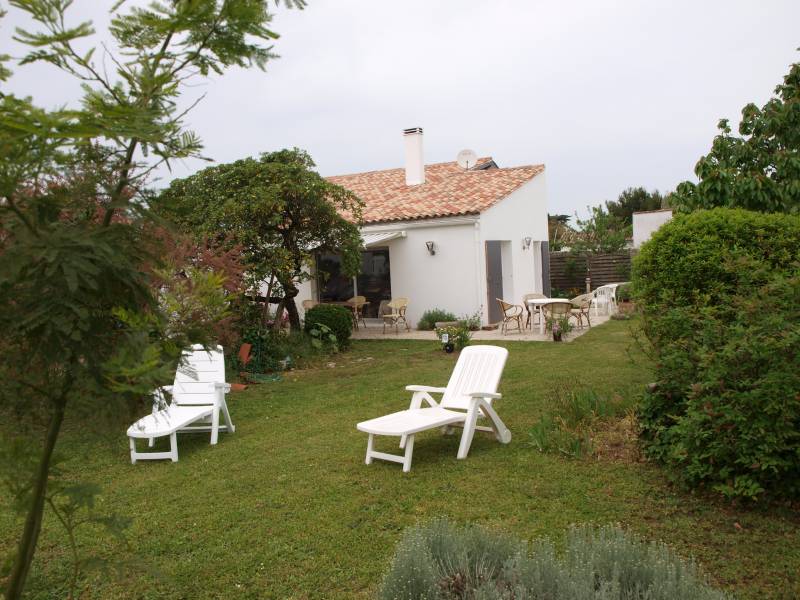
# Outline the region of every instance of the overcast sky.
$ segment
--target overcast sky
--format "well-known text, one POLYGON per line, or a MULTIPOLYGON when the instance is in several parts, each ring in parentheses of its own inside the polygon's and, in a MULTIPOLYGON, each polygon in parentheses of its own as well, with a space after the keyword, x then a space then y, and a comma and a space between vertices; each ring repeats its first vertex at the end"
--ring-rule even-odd
MULTIPOLYGON (((277 7, 273 27, 281 36, 274 48, 281 56, 266 71, 235 70, 186 90, 189 99, 208 94, 187 120, 204 140, 206 155, 221 163, 293 145, 309 150, 323 176, 403 166, 402 128, 423 126, 426 163, 453 160, 460 149, 472 148, 481 156, 492 155, 500 166, 546 163, 550 213, 573 213, 615 197, 626 187, 639 185, 666 191, 693 175, 694 163, 708 150, 719 118, 738 120, 741 108, 750 101, 763 104, 800 54, 800 0, 651 1, 415 0, 311 0, 303 12, 277 7)), ((79 96, 75 84, 45 65, 21 68, 4 88, 49 107, 73 102, 79 96)), ((93 18, 104 29, 111 1, 75 0, 74 19, 93 18)), ((0 52, 20 53, 10 41, 11 28, 24 22, 13 8, 0 28, 0 52)), ((191 160, 164 177, 185 176, 205 165, 191 160)))

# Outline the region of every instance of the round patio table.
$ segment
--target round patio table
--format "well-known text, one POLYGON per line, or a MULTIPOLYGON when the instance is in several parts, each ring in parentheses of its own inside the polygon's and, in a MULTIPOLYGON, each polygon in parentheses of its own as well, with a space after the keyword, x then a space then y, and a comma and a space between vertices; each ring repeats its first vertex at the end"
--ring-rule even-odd
POLYGON ((540 334, 544 336, 545 330, 545 326, 543 314, 543 305, 553 303, 567 303, 571 305, 571 300, 564 298, 536 298, 527 300, 527 304, 534 310, 538 310, 540 323, 539 324, 540 334))

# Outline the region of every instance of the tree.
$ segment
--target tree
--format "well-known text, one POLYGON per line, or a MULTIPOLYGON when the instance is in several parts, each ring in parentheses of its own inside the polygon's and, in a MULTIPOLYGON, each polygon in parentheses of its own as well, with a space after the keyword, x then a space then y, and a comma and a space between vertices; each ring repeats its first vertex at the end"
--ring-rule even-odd
POLYGON ((570 215, 554 214, 556 215, 548 215, 548 228, 549 246, 552 251, 560 251, 562 248, 570 246, 577 237, 577 232, 569 225, 570 215))
MULTIPOLYGON (((176 103, 187 80, 196 74, 221 73, 229 66, 262 66, 273 56, 265 43, 277 36, 267 28, 270 19, 265 0, 177 0, 115 14, 109 30, 119 48, 119 56, 107 52, 102 68, 93 61, 95 49, 78 53, 74 43, 89 40, 95 32, 89 21, 67 28, 69 0, 11 0, 11 6, 28 14, 40 31, 18 31, 15 39, 31 49, 18 63, 47 62, 81 80, 84 91, 81 108, 46 111, 36 107, 31 100, 0 93, 0 332, 0 380, 0 401, 26 423, 20 430, 40 436, 39 422, 45 425, 40 445, 33 440, 14 446, 36 454, 29 480, 13 482, 12 491, 25 516, 22 532, 5 581, 5 594, 8 599, 21 597, 40 534, 53 454, 65 416, 85 411, 95 416, 117 405, 118 400, 139 397, 173 369, 186 342, 210 343, 209 325, 226 313, 221 276, 206 269, 187 265, 176 278, 174 266, 166 265, 149 226, 153 219, 142 200, 149 173, 174 159, 200 156, 201 142, 186 126, 176 103), (104 67, 114 64, 111 76, 104 67)), ((0 64, 0 80, 8 77, 8 69, 0 64)))
POLYGON ((666 208, 666 198, 657 189, 650 193, 643 187, 632 187, 624 190, 618 197, 617 201, 606 201, 606 208, 609 214, 621 220, 624 225, 628 226, 632 226, 632 216, 634 212, 657 210, 662 208, 666 208))
POLYGON ((737 136, 731 134, 731 127, 726 119, 720 120, 718 127, 721 133, 715 137, 710 152, 698 161, 695 172, 699 180, 697 184, 687 181, 678 186, 673 200, 675 207, 684 212, 715 207, 741 208, 764 212, 782 212, 800 214, 800 63, 793 63, 782 83, 775 88, 775 96, 761 108, 751 103, 743 108, 737 136))
POLYGON ((592 216, 585 220, 576 219, 579 227, 579 233, 571 248, 574 252, 616 252, 624 249, 631 234, 631 227, 626 225, 623 220, 607 211, 601 206, 589 207, 592 216))
POLYGON ((258 159, 248 158, 228 164, 207 168, 188 178, 174 181, 153 204, 156 210, 200 236, 227 236, 242 247, 252 287, 256 292, 262 283, 273 278, 279 283, 283 297, 279 310, 286 307, 292 327, 299 328, 300 324, 294 299, 298 293, 298 283, 310 276, 308 266, 318 252, 335 252, 341 255, 344 272, 355 275, 360 267, 362 241, 357 224, 360 220, 362 203, 352 192, 329 182, 313 170, 314 162, 305 151, 294 149, 264 154, 258 159))

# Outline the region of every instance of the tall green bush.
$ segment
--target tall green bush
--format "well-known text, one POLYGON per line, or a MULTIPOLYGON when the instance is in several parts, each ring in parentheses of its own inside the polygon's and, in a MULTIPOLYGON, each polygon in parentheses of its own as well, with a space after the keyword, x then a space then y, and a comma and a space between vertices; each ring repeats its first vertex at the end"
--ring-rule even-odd
POLYGON ((800 497, 800 306, 800 216, 755 213, 742 210, 716 209, 679 216, 659 230, 634 261, 633 290, 642 314, 641 329, 655 360, 657 383, 645 396, 639 415, 647 454, 669 466, 676 477, 692 487, 707 486, 729 497, 758 498, 765 495, 794 498, 800 497))
POLYGON ((507 535, 472 526, 458 528, 443 519, 407 530, 398 546, 391 566, 384 580, 379 596, 382 600, 495 600, 531 600, 545 598, 552 600, 627 600, 637 598, 652 600, 723 600, 729 596, 710 588, 693 563, 682 560, 661 543, 649 543, 612 526, 597 528, 589 526, 572 528, 568 533, 565 553, 558 555, 548 539, 538 539, 530 546, 507 535))
POLYGON ((349 346, 352 329, 352 314, 350 310, 343 306, 328 304, 319 304, 306 311, 304 322, 304 328, 307 333, 314 328, 315 324, 320 323, 330 328, 333 333, 336 337, 339 347, 343 348, 349 346))

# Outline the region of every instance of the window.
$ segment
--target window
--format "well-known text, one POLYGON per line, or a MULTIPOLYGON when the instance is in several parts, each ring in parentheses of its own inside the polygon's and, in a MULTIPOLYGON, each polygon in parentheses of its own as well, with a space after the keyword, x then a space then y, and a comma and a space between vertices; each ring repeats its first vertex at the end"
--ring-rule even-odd
POLYGON ((317 256, 317 286, 320 302, 343 302, 357 295, 364 296, 369 303, 366 309, 366 316, 377 317, 381 302, 391 300, 389 248, 376 248, 362 252, 361 273, 355 278, 349 277, 342 273, 340 256, 333 254, 325 254, 317 256))

